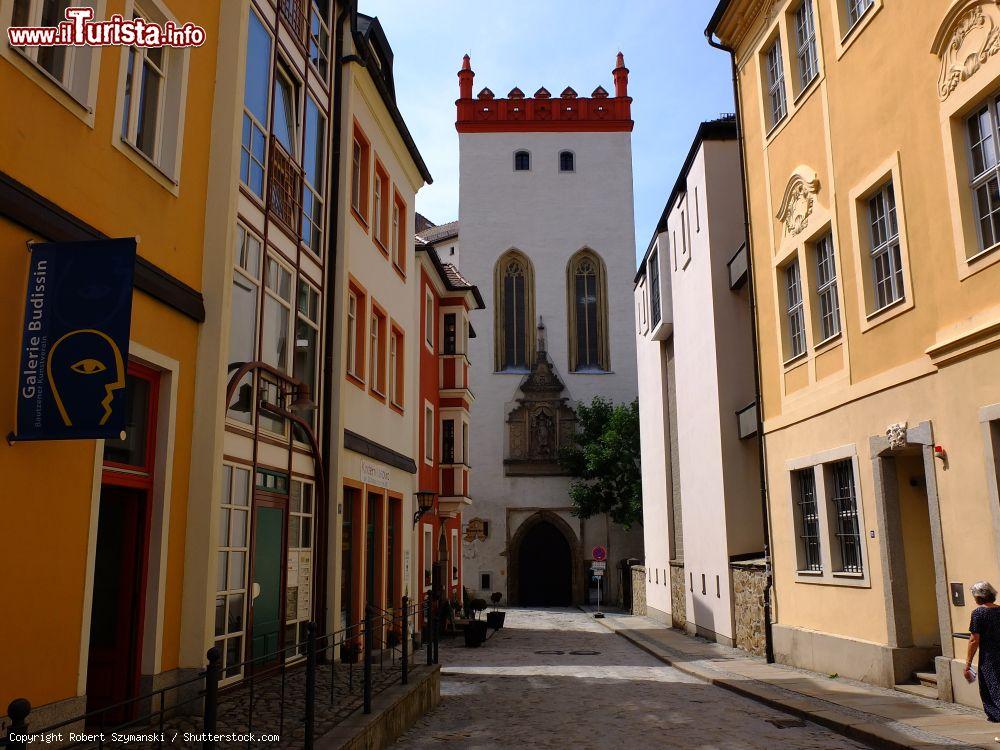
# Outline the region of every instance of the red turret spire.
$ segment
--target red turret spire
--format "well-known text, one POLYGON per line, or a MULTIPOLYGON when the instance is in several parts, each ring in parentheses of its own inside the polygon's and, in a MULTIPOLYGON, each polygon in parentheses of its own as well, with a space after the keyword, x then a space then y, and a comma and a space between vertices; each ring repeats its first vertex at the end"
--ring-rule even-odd
POLYGON ((462 68, 458 73, 460 93, 460 99, 472 99, 472 94, 473 80, 475 75, 471 68, 470 57, 467 53, 463 58, 462 68))
POLYGON ((617 55, 616 66, 613 71, 613 75, 615 83, 615 97, 627 97, 628 78, 629 70, 625 67, 624 62, 623 53, 619 51, 617 55))

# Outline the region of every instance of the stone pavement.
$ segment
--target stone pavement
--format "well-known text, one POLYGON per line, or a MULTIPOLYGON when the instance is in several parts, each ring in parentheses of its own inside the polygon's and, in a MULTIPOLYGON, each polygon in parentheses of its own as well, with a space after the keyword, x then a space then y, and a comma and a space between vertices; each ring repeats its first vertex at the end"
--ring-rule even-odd
POLYGON ((440 650, 442 669, 442 702, 397 741, 394 747, 469 750, 500 748, 537 748, 623 750, 658 748, 724 749, 841 750, 866 747, 829 730, 709 684, 665 664, 578 610, 560 609, 508 609, 505 627, 478 649, 466 649, 460 640, 443 641, 440 650))
POLYGON ((685 635, 646 617, 608 613, 604 620, 595 621, 685 674, 833 729, 849 737, 880 747, 920 749, 964 747, 1000 748, 993 739, 1000 735, 1000 725, 987 723, 982 712, 955 704, 922 698, 852 680, 831 677, 795 668, 772 664, 739 650, 685 635))

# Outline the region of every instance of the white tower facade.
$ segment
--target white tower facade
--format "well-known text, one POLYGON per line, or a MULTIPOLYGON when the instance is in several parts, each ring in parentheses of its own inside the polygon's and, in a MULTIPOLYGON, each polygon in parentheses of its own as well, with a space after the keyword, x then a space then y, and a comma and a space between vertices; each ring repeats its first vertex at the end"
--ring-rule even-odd
POLYGON ((467 517, 478 522, 465 537, 465 586, 477 597, 499 590, 511 604, 546 605, 581 603, 597 596, 589 571, 594 546, 606 546, 609 560, 602 597, 617 599, 620 581, 617 564, 625 558, 642 558, 642 531, 638 525, 626 531, 603 516, 581 519, 572 514, 568 477, 560 470, 556 456, 573 434, 576 405, 600 396, 618 404, 637 398, 633 299, 631 294, 634 242, 630 99, 627 94, 627 71, 619 54, 613 98, 600 86, 586 99, 568 88, 555 100, 543 87, 530 99, 515 87, 505 99, 496 99, 488 88, 472 99, 472 72, 467 56, 461 69, 457 128, 460 134, 460 206, 461 270, 483 293, 487 309, 473 312, 472 323, 477 334, 470 344, 475 400, 471 413, 475 442, 470 456, 476 472, 476 502, 467 517))

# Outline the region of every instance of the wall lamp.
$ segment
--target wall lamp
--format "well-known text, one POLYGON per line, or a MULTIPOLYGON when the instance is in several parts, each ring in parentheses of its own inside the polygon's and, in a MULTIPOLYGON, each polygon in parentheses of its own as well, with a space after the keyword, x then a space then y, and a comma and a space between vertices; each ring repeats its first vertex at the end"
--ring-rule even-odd
POLYGON ((424 490, 415 493, 418 506, 418 510, 414 513, 413 524, 416 525, 422 517, 433 509, 434 500, 436 493, 432 491, 424 490))

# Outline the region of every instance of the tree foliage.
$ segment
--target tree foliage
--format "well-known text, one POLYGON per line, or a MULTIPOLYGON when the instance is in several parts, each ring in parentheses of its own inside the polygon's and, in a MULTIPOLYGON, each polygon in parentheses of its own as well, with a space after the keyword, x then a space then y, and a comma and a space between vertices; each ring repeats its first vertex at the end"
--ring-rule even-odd
POLYGON ((559 463, 574 479, 570 488, 570 496, 574 506, 574 515, 585 519, 605 512, 616 523, 628 529, 633 523, 642 523, 642 500, 638 401, 616 404, 596 396, 590 404, 580 404, 577 408, 578 429, 572 445, 562 448, 559 453, 559 463))

